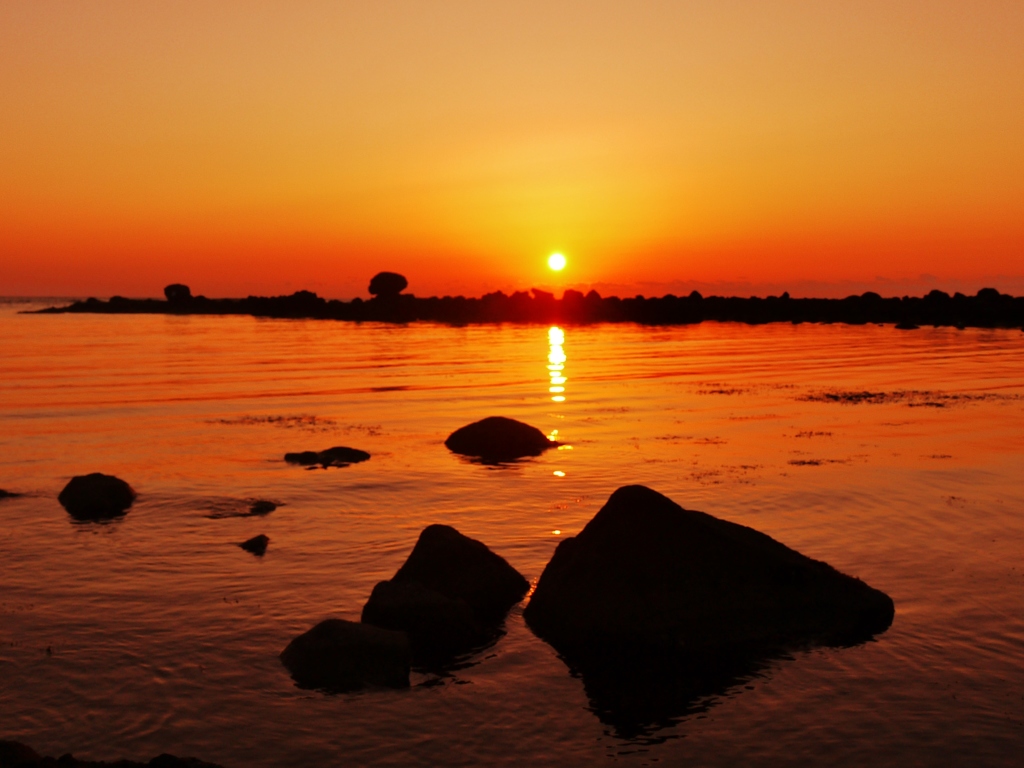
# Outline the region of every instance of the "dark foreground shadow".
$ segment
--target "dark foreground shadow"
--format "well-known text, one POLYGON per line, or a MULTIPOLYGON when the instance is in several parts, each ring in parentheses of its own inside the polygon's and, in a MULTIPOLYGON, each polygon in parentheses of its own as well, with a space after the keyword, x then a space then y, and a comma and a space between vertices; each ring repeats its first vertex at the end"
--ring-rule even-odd
POLYGON ((725 696, 744 683, 767 677, 782 664, 793 662, 803 653, 816 648, 850 648, 870 642, 886 628, 874 633, 865 633, 822 643, 811 642, 785 647, 737 650, 732 652, 691 654, 675 653, 648 647, 609 646, 586 652, 558 653, 572 677, 581 679, 590 704, 590 711, 619 738, 646 743, 658 743, 673 737, 667 730, 689 717, 710 711, 725 696))
POLYGON ((663 732, 687 717, 707 711, 730 689, 766 671, 774 660, 769 658, 746 658, 739 656, 709 659, 646 655, 625 658, 571 662, 565 659, 573 676, 581 679, 590 705, 590 711, 620 739, 655 744, 669 737, 663 732))
POLYGON ((500 625, 486 626, 486 637, 480 643, 469 649, 461 652, 447 652, 442 649, 426 649, 414 648, 411 667, 412 671, 435 678, 435 684, 453 679, 457 673, 473 668, 490 656, 490 652, 508 632, 503 621, 500 625))
MULTIPOLYGON (((750 680, 767 677, 783 663, 795 661, 796 656, 816 646, 808 645, 800 648, 694 655, 674 654, 648 649, 612 649, 585 657, 560 655, 572 675, 580 679, 589 702, 589 710, 620 739, 648 744, 659 743, 674 737, 669 730, 687 717, 707 712, 725 696, 750 680)), ((869 642, 871 638, 864 638, 861 642, 828 647, 842 647, 869 642)))

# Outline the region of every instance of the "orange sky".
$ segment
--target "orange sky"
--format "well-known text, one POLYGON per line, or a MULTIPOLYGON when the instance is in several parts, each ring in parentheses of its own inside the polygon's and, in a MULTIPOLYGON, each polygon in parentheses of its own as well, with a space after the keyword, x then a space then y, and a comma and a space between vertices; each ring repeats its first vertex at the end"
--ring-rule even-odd
POLYGON ((369 276, 382 268, 402 271, 418 295, 569 286, 647 295, 682 290, 837 294, 874 288, 887 293, 980 288, 982 284, 1024 294, 1024 5, 1018 0, 727 2, 394 1, 354 2, 60 2, 5 0, 0 6, 0 295, 159 295, 164 284, 179 280, 210 296, 312 289, 332 298, 364 295, 369 276), (570 266, 556 280, 544 265, 553 250, 565 252, 570 266))

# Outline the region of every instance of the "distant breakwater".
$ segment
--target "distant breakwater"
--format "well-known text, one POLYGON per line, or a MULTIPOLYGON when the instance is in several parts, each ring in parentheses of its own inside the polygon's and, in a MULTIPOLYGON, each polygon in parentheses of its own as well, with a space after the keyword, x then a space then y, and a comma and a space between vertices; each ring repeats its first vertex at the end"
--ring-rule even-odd
POLYGON ((39 313, 162 314, 183 315, 250 315, 258 317, 319 319, 405 323, 421 321, 454 324, 515 323, 551 323, 580 324, 629 322, 651 325, 676 325, 718 320, 754 324, 774 322, 806 323, 893 324, 904 329, 931 326, 998 328, 1024 328, 1024 297, 1014 297, 986 287, 973 296, 933 291, 922 297, 883 297, 873 291, 840 299, 792 298, 787 294, 762 298, 703 296, 695 291, 686 296, 618 298, 566 289, 562 298, 537 289, 512 293, 493 292, 477 298, 454 296, 422 298, 409 294, 378 295, 368 300, 328 300, 306 290, 283 296, 212 299, 191 294, 186 286, 168 286, 167 300, 112 297, 107 301, 91 298, 65 306, 42 309, 39 313))

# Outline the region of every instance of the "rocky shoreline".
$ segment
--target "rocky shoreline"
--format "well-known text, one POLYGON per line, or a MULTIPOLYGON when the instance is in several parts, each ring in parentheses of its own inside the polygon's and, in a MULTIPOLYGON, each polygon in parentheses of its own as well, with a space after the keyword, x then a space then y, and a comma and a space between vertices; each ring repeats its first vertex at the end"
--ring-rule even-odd
POLYGON ((210 299, 204 296, 193 296, 187 286, 176 284, 165 288, 166 300, 113 297, 106 301, 94 298, 36 311, 43 314, 66 313, 207 315, 249 315, 258 317, 319 319, 405 323, 421 321, 449 324, 531 323, 589 324, 630 322, 661 326, 723 321, 759 324, 774 322, 804 323, 895 324, 897 328, 909 330, 924 326, 999 328, 1024 328, 1024 300, 986 287, 973 296, 934 290, 922 297, 883 297, 873 291, 840 299, 792 298, 787 294, 762 298, 703 296, 695 291, 686 296, 618 298, 566 289, 562 298, 537 289, 506 294, 498 291, 476 298, 453 296, 423 298, 393 290, 402 282, 387 285, 391 292, 382 292, 377 275, 370 289, 378 291, 371 299, 328 300, 306 290, 283 296, 210 299))

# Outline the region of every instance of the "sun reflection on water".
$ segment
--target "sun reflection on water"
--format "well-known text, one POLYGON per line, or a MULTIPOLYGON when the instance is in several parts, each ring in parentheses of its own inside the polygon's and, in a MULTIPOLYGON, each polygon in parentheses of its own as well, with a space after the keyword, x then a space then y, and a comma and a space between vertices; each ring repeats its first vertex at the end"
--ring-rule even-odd
POLYGON ((565 392, 567 379, 564 375, 566 356, 564 350, 565 334, 563 330, 556 326, 552 326, 548 332, 549 350, 547 367, 549 375, 549 391, 552 401, 560 403, 566 400, 565 392))

